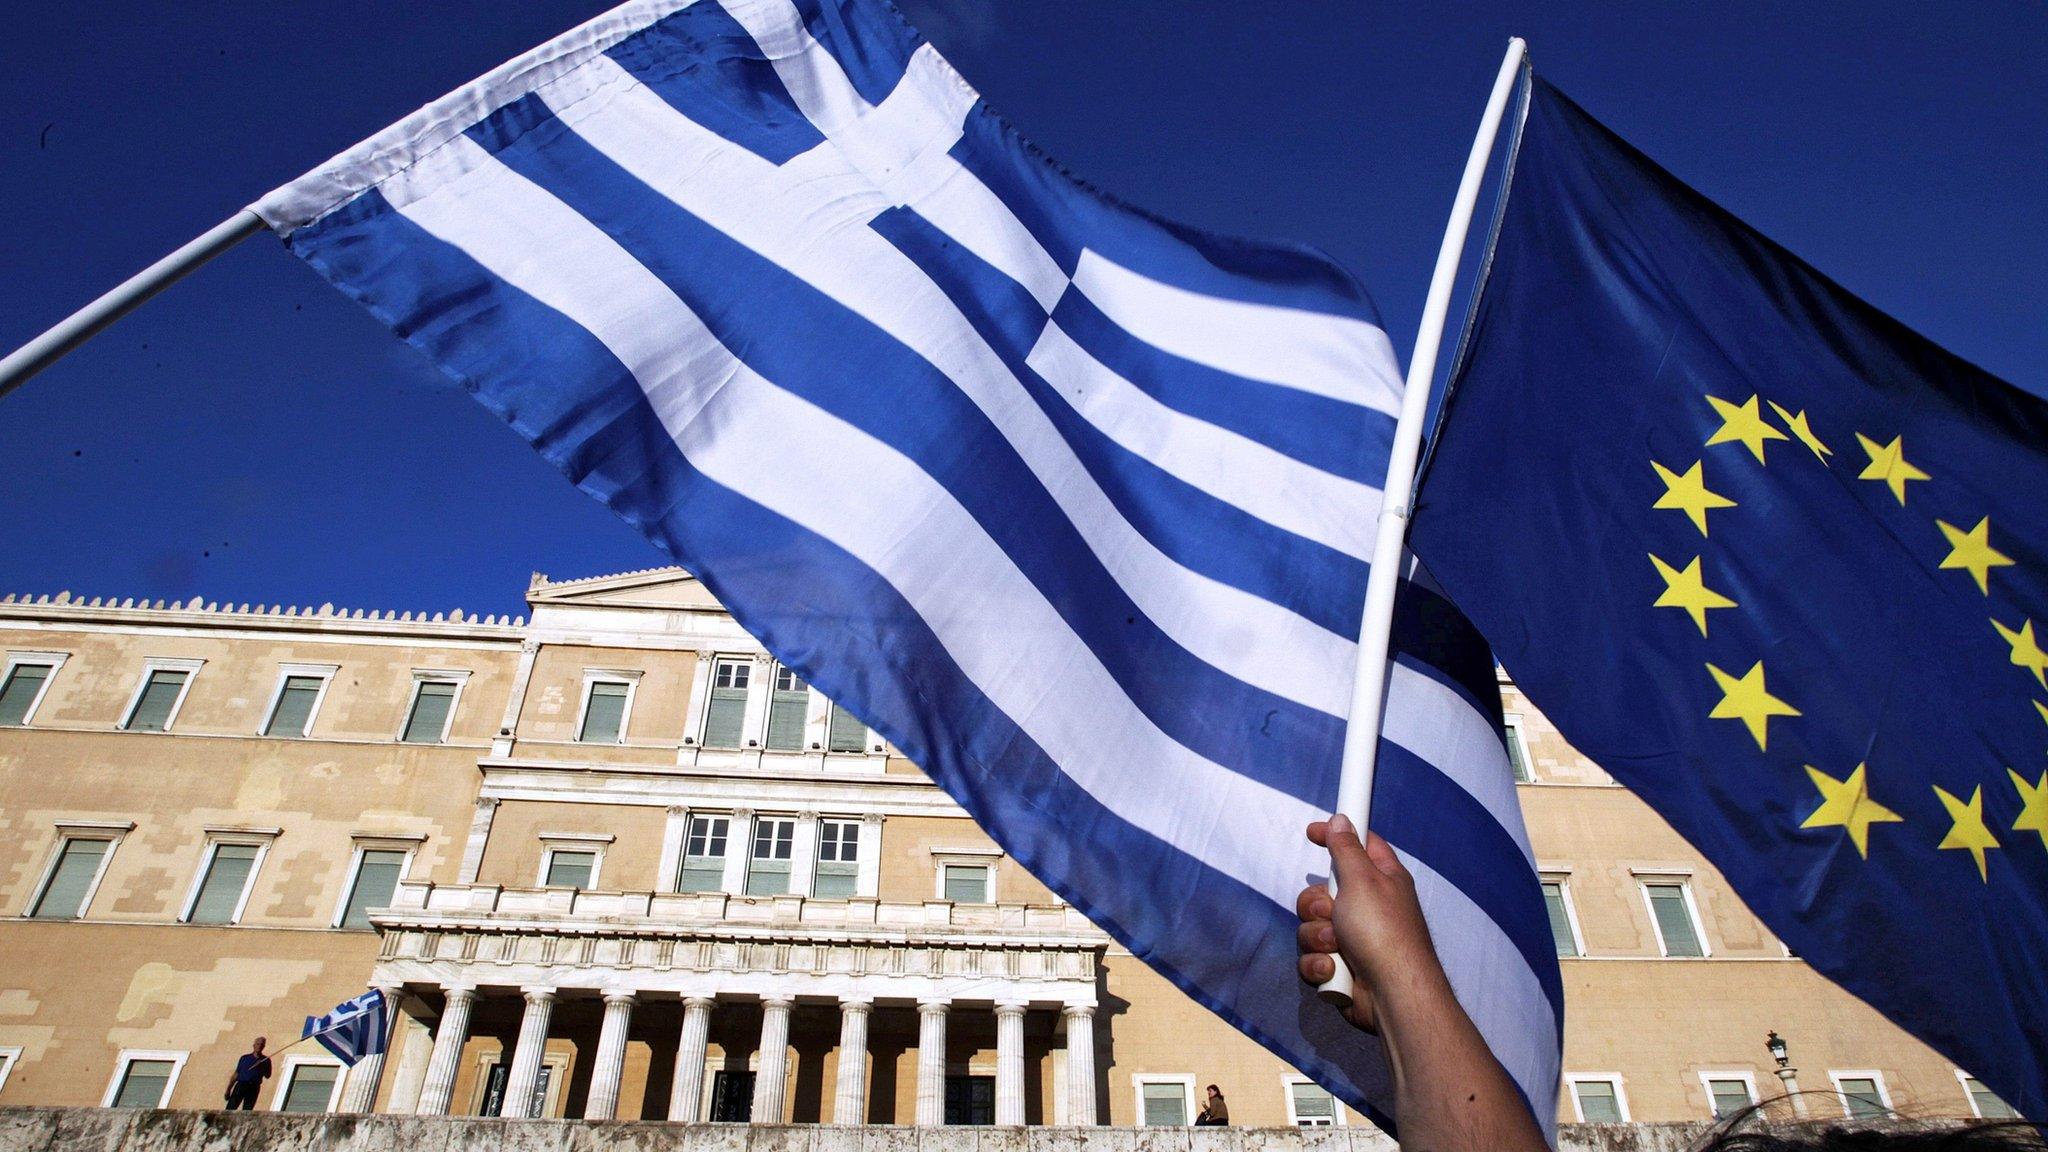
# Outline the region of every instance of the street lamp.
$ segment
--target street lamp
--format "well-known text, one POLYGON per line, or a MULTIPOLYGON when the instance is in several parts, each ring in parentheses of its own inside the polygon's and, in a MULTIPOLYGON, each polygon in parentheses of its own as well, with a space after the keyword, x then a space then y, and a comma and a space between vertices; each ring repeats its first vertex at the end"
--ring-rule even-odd
POLYGON ((1785 1094, 1790 1098, 1795 1116, 1804 1120, 1808 1114, 1807 1106, 1796 1080, 1796 1069, 1790 1066, 1787 1042, 1773 1030, 1768 1033, 1766 1047, 1777 1066, 1776 1074, 1783 1084, 1785 1094))

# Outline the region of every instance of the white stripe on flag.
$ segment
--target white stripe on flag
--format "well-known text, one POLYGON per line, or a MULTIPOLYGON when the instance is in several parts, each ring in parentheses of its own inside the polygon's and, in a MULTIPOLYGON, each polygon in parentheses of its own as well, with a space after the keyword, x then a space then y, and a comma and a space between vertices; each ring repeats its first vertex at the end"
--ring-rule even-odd
POLYGON ((864 223, 887 205, 835 153, 819 148, 778 168, 691 122, 607 60, 596 60, 580 74, 608 89, 606 99, 575 100, 579 92, 564 92, 559 119, 628 172, 698 217, 870 321, 938 368, 976 404, 1017 452, 1135 604, 1176 643, 1229 676, 1331 715, 1344 715, 1355 668, 1355 643, 1271 602, 1189 570, 1162 553, 1123 517, 1037 404, 944 293, 918 267, 864 223))
POLYGON ((1261 520, 1369 563, 1381 500, 1379 490, 1310 466, 1245 436, 1168 407, 1097 360, 1053 322, 1049 322, 1026 360, 1067 404, 1117 444, 1185 482, 1261 520))
MULTIPOLYGON (((690 463, 711 479, 829 539, 883 575, 916 610, 972 682, 1084 790, 1120 817, 1289 908, 1314 860, 1290 832, 1320 815, 1315 808, 1197 755, 1164 734, 1144 716, 1094 655, 971 515, 911 460, 840 419, 770 384, 726 351, 688 308, 616 243, 551 195, 494 160, 450 158, 468 171, 452 194, 416 200, 403 213, 427 232, 463 250, 490 271, 586 328, 625 362, 690 463), (687 352, 657 352, 643 334, 651 329, 687 352), (1157 804, 1162 793, 1203 798, 1201 807, 1157 804)), ((477 148, 465 139, 448 149, 477 148)))
POLYGON ((1533 869, 1536 861, 1527 838, 1503 740, 1490 721, 1453 689, 1430 676, 1398 662, 1391 662, 1382 736, 1439 769, 1475 799, 1515 841, 1533 869))
POLYGON ((1090 251, 1083 251, 1072 280, 1105 315, 1136 338, 1172 354, 1235 375, 1359 404, 1389 414, 1397 414, 1403 387, 1391 344, 1384 331, 1364 321, 1269 305, 1227 300, 1192 292, 1121 267, 1090 251))

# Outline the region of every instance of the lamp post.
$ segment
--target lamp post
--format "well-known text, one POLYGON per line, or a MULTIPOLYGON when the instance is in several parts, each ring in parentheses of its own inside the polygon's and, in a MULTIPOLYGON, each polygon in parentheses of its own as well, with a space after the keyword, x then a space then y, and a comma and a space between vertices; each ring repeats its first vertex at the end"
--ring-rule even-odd
POLYGON ((1795 1116, 1802 1120, 1808 1117, 1807 1104, 1799 1088, 1796 1078, 1797 1069, 1790 1066, 1787 1042, 1773 1030, 1768 1033, 1766 1044, 1767 1049, 1777 1065, 1776 1074, 1783 1084, 1784 1092, 1790 1099, 1795 1116))

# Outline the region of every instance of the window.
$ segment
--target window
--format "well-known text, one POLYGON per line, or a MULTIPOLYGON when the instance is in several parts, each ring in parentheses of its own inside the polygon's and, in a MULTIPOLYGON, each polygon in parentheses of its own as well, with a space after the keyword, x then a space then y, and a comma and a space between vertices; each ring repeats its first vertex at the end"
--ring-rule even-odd
POLYGON ((841 820, 822 820, 819 824, 820 841, 812 893, 814 897, 840 899, 854 896, 857 890, 860 826, 858 822, 841 820))
POLYGON ((788 893, 794 835, 794 821, 790 819, 757 818, 754 823, 752 848, 745 884, 745 894, 750 895, 778 895, 788 893))
POLYGON ((547 854, 544 883, 548 887, 561 887, 583 889, 593 886, 597 868, 598 852, 590 850, 550 849, 547 854))
POLYGON ((745 1123, 750 1121, 755 1074, 752 1070, 715 1070, 708 1118, 711 1122, 745 1123))
POLYGON ((337 926, 347 930, 367 930, 371 928, 369 909, 389 906, 398 881, 403 878, 408 862, 408 852, 399 849, 361 848, 358 853, 355 871, 337 926))
POLYGON ((137 1108, 160 1108, 166 1106, 187 1056, 183 1051, 145 1051, 123 1050, 118 1058, 115 1071, 102 1101, 102 1107, 137 1108))
POLYGON ((702 740, 704 746, 714 748, 737 748, 741 745, 752 666, 751 660, 736 658, 723 658, 714 663, 712 687, 707 707, 702 740))
POLYGON ((1628 1121, 1628 1113, 1620 1077, 1611 1075, 1575 1075, 1566 1077, 1579 1122, 1586 1123, 1618 1123, 1628 1121))
POLYGON ((240 920, 255 873, 264 852, 264 844, 251 842, 213 841, 183 919, 194 924, 233 924, 240 920))
POLYGON ((1140 1123, 1146 1126, 1181 1126, 1189 1124, 1192 1116, 1193 1076, 1178 1077, 1134 1077, 1138 1100, 1138 1112, 1140 1123))
POLYGON ((1564 879, 1545 879, 1541 884, 1557 955, 1561 957, 1578 957, 1581 953, 1573 910, 1569 904, 1564 879))
POLYGON ((112 851, 114 840, 110 838, 84 837, 66 837, 61 841, 56 858, 29 913, 31 917, 42 919, 71 919, 83 916, 112 851))
POLYGON ((1299 1127, 1324 1127, 1333 1126, 1341 1122, 1341 1117, 1333 1097, 1329 1092, 1318 1085, 1304 1080, 1290 1080, 1286 1082, 1288 1115, 1290 1122, 1299 1127))
POLYGON ((307 734, 335 667, 288 664, 283 666, 283 674, 271 709, 262 731, 263 736, 302 738, 307 734))
POLYGON ((1756 1097, 1752 1074, 1745 1072, 1702 1072, 1700 1075, 1715 1119, 1723 1119, 1743 1112, 1755 1103, 1756 1097))
POLYGON ((681 892, 715 892, 723 890, 725 865, 728 852, 730 817, 724 816, 692 815, 690 819, 685 839, 683 860, 677 882, 677 890, 681 892))
POLYGON ((831 752, 861 752, 865 750, 867 731, 865 724, 834 702, 831 706, 828 728, 827 750, 831 752))
POLYGON ((162 732, 170 729, 189 689, 192 677, 203 662, 195 660, 155 660, 145 664, 142 682, 132 702, 122 728, 129 731, 162 732))
POLYGON ((768 749, 786 751, 801 750, 809 703, 809 687, 789 668, 778 666, 775 671, 769 709, 766 745, 768 749))
MULTIPOLYGON (((477 1115, 496 1118, 504 1114, 504 1107, 509 1078, 509 1064, 502 1060, 491 1063, 487 1069, 483 1095, 477 1115)), ((537 1070, 534 1084, 523 1116, 531 1118, 547 1117, 549 1113, 549 1094, 554 1079, 555 1065, 545 1061, 537 1070)))
POLYGON ((1890 1104, 1881 1073, 1873 1071, 1830 1072, 1846 1117, 1850 1119, 1884 1118, 1890 1114, 1890 1104))
POLYGON ((276 1111, 294 1113, 325 1113, 335 1109, 344 1071, 337 1063, 318 1057, 305 1058, 293 1057, 287 1059, 273 1105, 276 1111))
POLYGON ((64 653, 18 653, 12 655, 0 677, 0 726, 25 726, 31 722, 57 670, 68 657, 64 653))
POLYGON ((21 1054, 22 1049, 17 1046, 0 1046, 0 1089, 4 1089, 5 1084, 21 1054))
MULTIPOLYGON (((1974 1077, 1958 1071, 1957 1075, 1963 1087, 1974 1115, 1981 1119, 2015 1119, 2020 1116, 2013 1108, 1974 1077)), ((4 1081, 4 1068, 0 1068, 0 1081, 4 1081)))
POLYGON ((460 680, 430 678, 416 675, 414 695, 400 738, 402 742, 436 744, 445 742, 461 684, 460 680))
POLYGON ((633 687, 630 681, 594 679, 587 682, 583 713, 576 738, 579 742, 616 744, 623 742, 627 715, 633 687))
POLYGON ((1507 752, 1514 779, 1518 782, 1532 782, 1533 778, 1522 727, 1522 721, 1519 716, 1509 715, 1504 719, 1504 733, 1507 752))
POLYGON ((1667 957, 1702 957, 1706 954, 1688 883, 1681 879, 1642 881, 1642 887, 1663 955, 1667 957))
POLYGON ((944 1121, 945 1125, 990 1125, 994 1124, 995 1077, 986 1075, 948 1075, 945 1080, 944 1121))
POLYGON ((968 865, 944 864, 942 870, 943 898, 958 903, 991 903, 990 866, 979 864, 968 865))

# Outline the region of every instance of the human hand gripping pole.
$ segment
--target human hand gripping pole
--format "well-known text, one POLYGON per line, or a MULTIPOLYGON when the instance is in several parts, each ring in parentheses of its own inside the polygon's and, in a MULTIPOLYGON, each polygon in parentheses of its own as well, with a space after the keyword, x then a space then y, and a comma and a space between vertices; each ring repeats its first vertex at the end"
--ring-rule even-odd
MULTIPOLYGON (((1360 630, 1358 660, 1341 763, 1336 810, 1361 830, 1369 829, 1372 789, 1388 674, 1388 657, 1394 608, 1404 564, 1405 540, 1422 437, 1452 292, 1484 175, 1498 132, 1526 59, 1526 41, 1514 37, 1509 43, 1464 170, 1435 267, 1409 369, 1388 466, 1360 630)), ((1342 958, 1333 956, 1334 972, 1317 989, 1322 999, 1341 1008, 1351 1005, 1356 994, 1355 983, 1342 958)), ((1336 896, 1338 880, 1334 867, 1329 882, 1331 896, 1336 896)))

